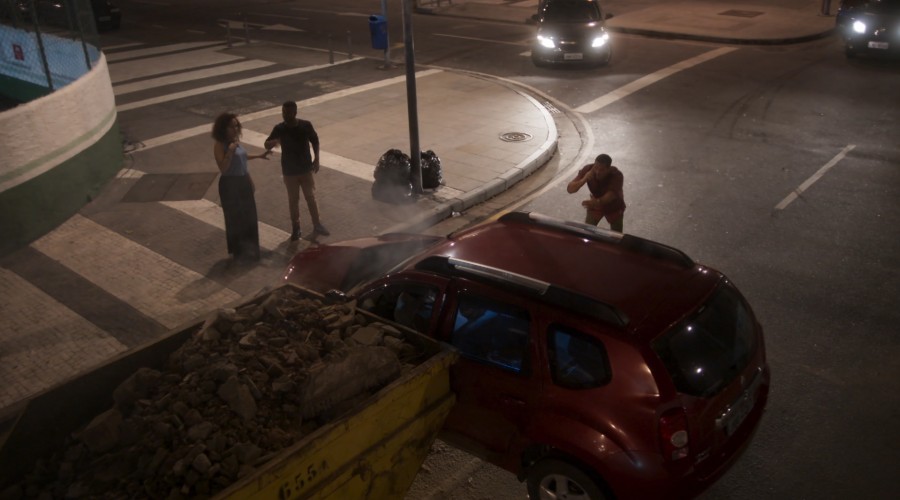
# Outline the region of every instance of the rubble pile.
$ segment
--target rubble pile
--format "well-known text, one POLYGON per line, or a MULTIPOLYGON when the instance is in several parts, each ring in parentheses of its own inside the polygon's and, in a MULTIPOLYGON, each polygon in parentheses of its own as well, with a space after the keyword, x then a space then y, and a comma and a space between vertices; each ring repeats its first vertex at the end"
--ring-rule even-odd
POLYGON ((164 371, 141 368, 113 392, 114 406, 69 438, 65 448, 39 463, 23 481, 0 494, 3 498, 194 498, 212 496, 248 474, 277 454, 391 382, 423 360, 423 352, 405 340, 399 330, 356 312, 352 304, 327 305, 292 288, 278 288, 259 303, 218 311, 177 351, 171 355, 164 371))

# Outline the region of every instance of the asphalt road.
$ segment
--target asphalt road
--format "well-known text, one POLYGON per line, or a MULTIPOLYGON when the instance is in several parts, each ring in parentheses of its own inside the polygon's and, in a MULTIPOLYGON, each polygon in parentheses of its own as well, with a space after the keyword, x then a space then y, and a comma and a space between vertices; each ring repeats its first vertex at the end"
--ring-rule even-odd
MULTIPOLYGON (((900 130, 900 62, 862 59, 846 60, 834 38, 787 47, 741 48, 661 80, 612 103, 599 103, 595 100, 638 79, 718 48, 714 45, 623 36, 615 39, 613 62, 608 68, 585 70, 536 69, 523 54, 530 27, 417 16, 416 63, 487 73, 527 84, 572 118, 576 128, 564 132, 559 157, 517 190, 432 229, 437 232, 481 219, 508 205, 579 220, 579 197, 566 194, 560 184, 585 157, 606 151, 626 176, 626 231, 673 245, 731 277, 748 298, 765 328, 773 383, 768 412, 751 446, 734 468, 702 496, 707 499, 805 498, 897 498, 900 435, 894 422, 900 413, 900 345, 897 334, 900 315, 894 303, 900 292, 900 154, 896 145, 900 130)), ((218 36, 223 33, 216 20, 245 15, 254 22, 308 27, 307 31, 269 30, 255 35, 282 42, 323 48, 342 51, 345 39, 356 40, 351 51, 377 58, 380 53, 365 49, 365 16, 374 7, 348 1, 306 7, 302 16, 285 8, 294 4, 255 2, 191 2, 167 6, 122 0, 126 26, 115 37, 160 42, 187 32, 218 36)), ((510 475, 439 443, 408 498, 491 499, 524 498, 524 488, 510 475)), ((153 115, 137 113, 124 131, 152 125, 153 115)))

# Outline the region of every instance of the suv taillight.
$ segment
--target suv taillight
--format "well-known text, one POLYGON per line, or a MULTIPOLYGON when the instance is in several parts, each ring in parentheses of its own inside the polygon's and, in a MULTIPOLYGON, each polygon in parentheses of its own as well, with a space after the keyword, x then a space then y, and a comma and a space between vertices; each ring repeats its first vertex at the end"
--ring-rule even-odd
POLYGON ((689 453, 689 439, 686 413, 682 408, 668 410, 659 418, 659 429, 663 456, 671 460, 679 460, 687 457, 689 453))

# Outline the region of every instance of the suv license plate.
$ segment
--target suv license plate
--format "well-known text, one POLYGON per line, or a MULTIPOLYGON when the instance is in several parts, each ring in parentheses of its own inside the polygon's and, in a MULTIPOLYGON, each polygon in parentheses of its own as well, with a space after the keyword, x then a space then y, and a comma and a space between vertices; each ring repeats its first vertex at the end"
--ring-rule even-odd
POLYGON ((889 48, 889 44, 886 42, 879 42, 872 41, 868 42, 868 47, 872 49, 879 49, 886 50, 889 48))
POLYGON ((583 58, 583 54, 581 53, 565 53, 564 55, 564 59, 567 60, 582 60, 583 58))
POLYGON ((724 425, 725 434, 728 436, 732 435, 740 426, 749 414, 754 406, 754 398, 751 394, 746 394, 732 406, 730 414, 725 418, 724 425))

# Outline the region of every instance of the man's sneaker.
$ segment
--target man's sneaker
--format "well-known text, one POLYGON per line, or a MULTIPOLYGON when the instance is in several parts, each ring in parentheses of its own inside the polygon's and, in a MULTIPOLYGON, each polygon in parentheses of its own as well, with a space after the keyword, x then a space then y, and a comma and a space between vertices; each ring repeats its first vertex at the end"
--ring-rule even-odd
POLYGON ((318 233, 318 234, 326 236, 330 235, 330 232, 321 224, 315 224, 314 227, 314 232, 318 233))
POLYGON ((300 239, 301 235, 301 231, 300 227, 294 227, 292 231, 290 236, 290 240, 292 241, 296 241, 300 239))

